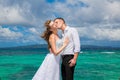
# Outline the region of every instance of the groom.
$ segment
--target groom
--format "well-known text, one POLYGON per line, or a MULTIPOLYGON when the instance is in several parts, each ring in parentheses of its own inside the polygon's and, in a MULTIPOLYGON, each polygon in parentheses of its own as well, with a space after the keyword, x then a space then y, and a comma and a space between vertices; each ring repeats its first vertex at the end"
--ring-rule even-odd
POLYGON ((56 18, 54 21, 55 26, 59 29, 62 30, 63 34, 63 39, 66 37, 70 38, 69 39, 69 43, 67 47, 63 50, 62 57, 62 63, 61 67, 62 73, 62 80, 73 80, 74 76, 73 78, 74 74, 74 70, 76 63, 78 55, 78 54, 80 51, 80 41, 78 33, 76 29, 71 27, 67 26, 63 18, 56 18))

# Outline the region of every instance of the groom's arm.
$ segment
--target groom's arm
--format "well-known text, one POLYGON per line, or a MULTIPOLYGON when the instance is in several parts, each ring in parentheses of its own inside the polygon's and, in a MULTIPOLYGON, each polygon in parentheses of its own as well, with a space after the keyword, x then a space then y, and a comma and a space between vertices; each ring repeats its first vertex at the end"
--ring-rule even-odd
POLYGON ((74 66, 76 63, 78 56, 78 55, 80 51, 80 41, 79 37, 78 32, 77 30, 73 28, 72 32, 72 36, 74 44, 74 55, 73 59, 70 60, 69 63, 70 61, 70 66, 74 66))
POLYGON ((77 60, 78 55, 80 51, 80 41, 78 32, 75 28, 73 31, 74 31, 73 34, 74 47, 74 59, 77 60))

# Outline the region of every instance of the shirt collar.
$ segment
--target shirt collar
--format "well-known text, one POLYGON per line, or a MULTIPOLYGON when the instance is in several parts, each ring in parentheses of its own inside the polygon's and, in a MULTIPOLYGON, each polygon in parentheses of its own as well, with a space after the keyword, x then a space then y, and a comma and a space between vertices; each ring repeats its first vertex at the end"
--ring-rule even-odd
POLYGON ((65 31, 64 29, 64 34, 67 30, 68 32, 69 26, 66 26, 65 31))
POLYGON ((68 26, 67 25, 63 33, 62 34, 63 37, 67 31, 68 31, 70 27, 68 26))

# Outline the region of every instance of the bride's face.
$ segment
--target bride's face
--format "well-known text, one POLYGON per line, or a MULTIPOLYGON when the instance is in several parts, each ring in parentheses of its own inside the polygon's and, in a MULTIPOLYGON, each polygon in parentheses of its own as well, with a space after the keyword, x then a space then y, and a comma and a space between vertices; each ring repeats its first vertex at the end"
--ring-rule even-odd
POLYGON ((50 25, 50 28, 56 30, 57 28, 52 20, 49 25, 50 25))

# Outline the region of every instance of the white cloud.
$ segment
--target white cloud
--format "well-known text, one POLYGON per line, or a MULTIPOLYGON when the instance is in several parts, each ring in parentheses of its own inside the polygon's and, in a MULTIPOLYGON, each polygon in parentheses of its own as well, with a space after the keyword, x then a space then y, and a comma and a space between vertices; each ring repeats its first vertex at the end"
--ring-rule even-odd
POLYGON ((1 38, 10 39, 17 39, 23 36, 23 34, 19 32, 15 32, 11 30, 8 28, 3 28, 1 25, 0 28, 0 36, 1 38))
POLYGON ((62 15, 68 23, 69 24, 75 26, 85 26, 83 27, 77 27, 79 30, 79 34, 80 36, 96 40, 103 40, 116 41, 120 41, 120 35, 119 37, 120 31, 120 27, 119 29, 120 25, 119 23, 120 21, 120 1, 118 0, 98 0, 100 1, 96 0, 67 0, 67 2, 65 3, 60 3, 56 2, 54 7, 54 11, 58 12, 58 14, 62 15), (61 5, 63 6, 60 6, 61 5))
POLYGON ((22 44, 27 43, 25 44, 30 43, 34 43, 39 44, 41 40, 39 32, 34 28, 30 28, 27 30, 23 28, 19 28, 16 26, 15 26, 11 28, 7 27, 8 28, 0 26, 0 42, 3 41, 6 43, 6 42, 10 42, 14 41, 16 43, 24 43, 22 44), (22 29, 22 33, 21 31, 22 29))
POLYGON ((37 28, 29 28, 29 31, 34 34, 41 34, 35 29, 37 28))
POLYGON ((61 2, 55 1, 55 2, 50 4, 42 0, 40 2, 39 0, 33 1, 32 0, 28 1, 24 0, 18 1, 11 1, 7 0, 7 1, 2 0, 1 3, 0 10, 1 8, 0 19, 0 23, 19 23, 28 24, 32 25, 37 26, 41 25, 47 19, 51 19, 56 17, 56 15, 60 16, 64 18, 68 24, 78 25, 76 26, 82 25, 86 23, 91 23, 91 24, 104 22, 107 16, 108 17, 107 21, 108 20, 112 22, 120 21, 120 1, 118 0, 83 0, 65 0, 67 1, 63 3, 61 2), (13 5, 10 5, 11 4, 13 5))
MULTIPOLYGON (((60 16, 64 18, 68 24, 75 26, 85 26, 83 27, 78 27, 80 36, 81 36, 97 40, 108 40, 119 41, 120 39, 119 35, 120 29, 120 23, 119 25, 120 19, 120 1, 118 0, 67 0, 64 3, 56 1, 53 3, 47 3, 43 0, 34 0, 36 1, 28 0, 14 0, 16 1, 8 0, 1 0, 0 5, 1 12, 0 13, 0 24, 23 24, 36 26, 33 29, 33 27, 28 29, 27 31, 29 31, 34 34, 40 34, 43 29, 43 25, 45 21, 46 20, 55 18, 56 16, 60 16), (116 25, 117 23, 117 27, 116 25)), ((38 39, 37 37, 30 37, 29 40, 38 39)), ((14 34, 14 32, 7 29, 7 30, 13 34, 14 34)), ((5 34, 5 31, 4 32, 5 34)))
MULTIPOLYGON (((8 1, 10 0, 4 1, 2 0, 0 4, 0 11, 1 9, 0 18, 0 24, 16 24, 25 25, 38 26, 38 24, 39 18, 35 16, 37 15, 34 14, 34 11, 31 10, 33 10, 31 6, 34 5, 34 6, 36 5, 32 3, 32 0, 31 3, 28 1, 23 1, 25 0, 21 1, 8 1), (11 3, 12 2, 14 3, 11 3)), ((37 9, 34 10, 37 11, 37 9)))
POLYGON ((96 0, 67 0, 67 2, 65 3, 61 3, 57 2, 52 5, 54 5, 53 9, 54 7, 53 11, 54 11, 58 14, 65 18, 66 21, 69 22, 70 25, 71 23, 75 25, 79 25, 77 26, 84 24, 84 23, 88 23, 93 24, 100 23, 104 22, 104 18, 107 16, 109 16, 109 21, 107 18, 107 21, 116 22, 116 21, 120 21, 120 1, 116 0, 110 0, 112 1, 106 0, 98 0, 100 1, 96 0))
POLYGON ((120 19, 120 9, 119 11, 120 7, 120 2, 119 1, 115 1, 111 3, 110 2, 107 6, 106 4, 106 14, 109 14, 109 20, 110 18, 113 22, 115 19, 115 21, 119 20, 120 21, 119 17, 120 19))
POLYGON ((15 27, 14 25, 13 30, 15 31, 19 30, 16 25, 15 27))
POLYGON ((24 17, 22 17, 22 15, 20 13, 20 8, 18 6, 10 7, 6 7, 0 6, 1 13, 0 14, 0 23, 3 24, 12 24, 10 23, 15 24, 23 23, 24 22, 25 24, 26 21, 24 17))
POLYGON ((71 23, 75 25, 81 25, 85 23, 100 23, 105 21, 103 20, 107 17, 109 17, 109 20, 113 22, 120 21, 120 1, 118 0, 99 0, 101 1, 95 0, 67 0, 66 2, 62 3, 63 2, 58 2, 56 1, 55 3, 49 4, 44 1, 24 1, 26 0, 20 1, 16 1, 16 3, 12 3, 15 5, 11 5, 5 6, 3 5, 9 3, 9 1, 4 1, 2 0, 2 3, 0 7, 1 11, 0 16, 0 23, 19 23, 30 24, 36 26, 43 24, 44 20, 51 18, 55 18, 56 14, 65 18, 65 20, 71 24, 71 23))
POLYGON ((107 25, 101 24, 100 26, 100 23, 98 27, 98 25, 92 25, 89 27, 85 27, 77 28, 81 37, 85 37, 91 39, 98 40, 102 40, 115 41, 120 41, 120 35, 119 37, 120 32, 120 28, 112 28, 114 27, 108 28, 108 26, 107 25))
POLYGON ((32 32, 32 34, 28 35, 24 35, 24 38, 20 41, 23 43, 34 43, 39 44, 41 40, 40 35, 39 37, 38 32, 36 35, 36 32, 32 32))

